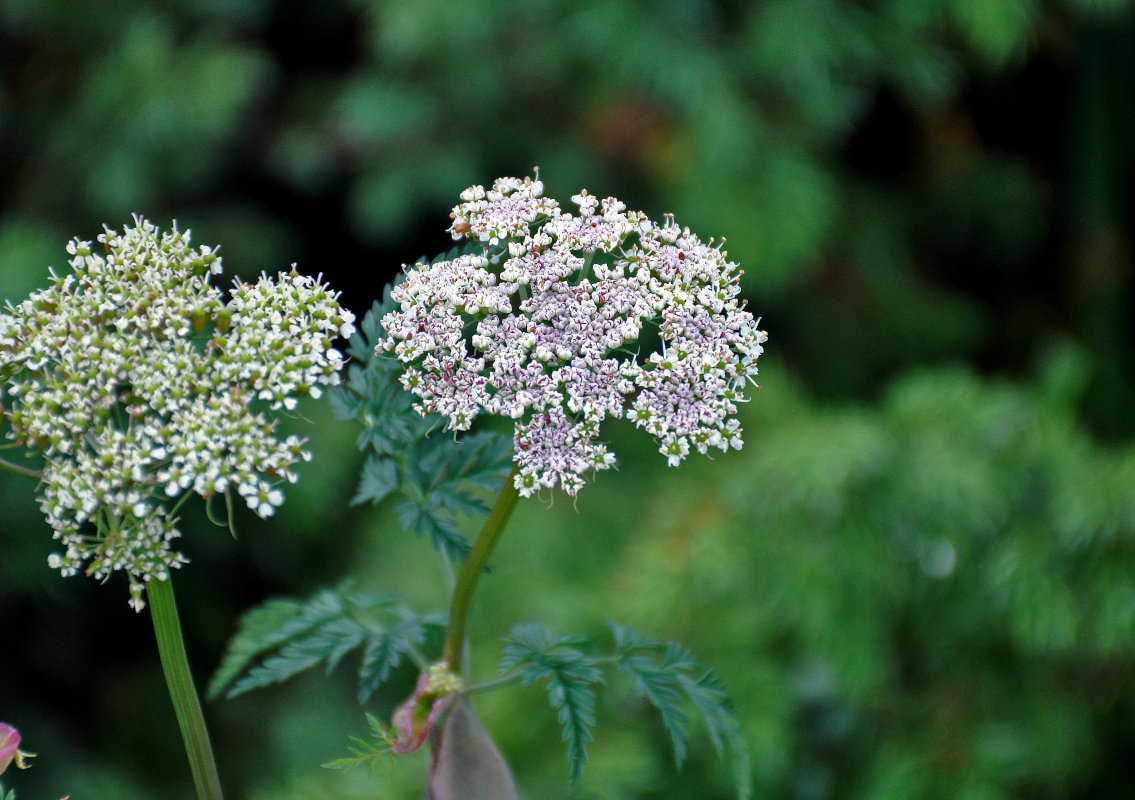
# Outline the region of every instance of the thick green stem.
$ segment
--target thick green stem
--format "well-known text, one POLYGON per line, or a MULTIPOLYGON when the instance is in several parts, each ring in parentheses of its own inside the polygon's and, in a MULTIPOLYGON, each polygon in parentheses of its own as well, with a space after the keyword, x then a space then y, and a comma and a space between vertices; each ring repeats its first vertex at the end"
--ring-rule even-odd
POLYGON ((442 658, 454 670, 460 670, 465 640, 466 627, 473 593, 477 583, 486 566, 490 556, 498 542, 518 500, 519 494, 513 482, 518 468, 514 467, 508 477, 460 572, 452 596, 448 629, 442 658))
POLYGON ((222 800, 223 795, 202 711, 189 668, 171 580, 147 582, 147 591, 162 667, 183 739, 197 793, 198 800, 222 800))

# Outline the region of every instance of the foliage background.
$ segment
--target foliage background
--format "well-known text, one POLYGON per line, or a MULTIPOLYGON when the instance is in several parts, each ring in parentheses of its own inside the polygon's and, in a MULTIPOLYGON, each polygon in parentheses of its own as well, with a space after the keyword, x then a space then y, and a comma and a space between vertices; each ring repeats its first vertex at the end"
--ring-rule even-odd
MULTIPOLYGON (((464 186, 540 168, 550 193, 564 201, 581 186, 729 240, 729 253, 746 268, 745 293, 771 333, 762 391, 746 409, 746 450, 670 472, 643 436, 610 430, 621 465, 571 503, 522 505, 478 597, 475 663, 490 672, 500 653, 495 638, 523 619, 600 636, 612 615, 657 637, 681 639, 733 689, 761 798, 1110 798, 1135 792, 1135 449, 1131 247, 1135 220, 1134 13, 1129 0, 585 0, 124 2, 0 0, 0 295, 17 302, 65 260, 64 243, 140 214, 193 229, 196 242, 221 243, 230 276, 288 267, 323 273, 362 314, 400 264, 447 248, 447 212, 464 186)), ((53 546, 25 482, 4 477, 0 538, 0 717, 16 724, 40 759, 17 779, 21 797, 189 797, 190 787, 146 618, 129 612, 122 588, 57 578, 44 564, 53 546)), ((200 518, 187 520, 190 565, 177 579, 192 661, 203 684, 242 611, 270 594, 304 595, 351 574, 365 588, 398 590, 424 610, 441 609, 439 575, 426 545, 401 532, 386 510, 349 507, 359 461, 352 431, 310 405, 316 459, 270 525, 242 517, 238 542, 200 518)), ((366 728, 345 669, 209 707, 221 769, 235 798, 408 797, 420 794, 421 763, 342 774, 319 769, 366 728)), ((668 763, 666 737, 650 713, 616 687, 600 708, 601 729, 578 798, 728 797, 730 771, 701 743, 680 775, 668 763)), ((479 707, 531 797, 564 797, 567 771, 554 718, 536 689, 487 696, 479 707)))

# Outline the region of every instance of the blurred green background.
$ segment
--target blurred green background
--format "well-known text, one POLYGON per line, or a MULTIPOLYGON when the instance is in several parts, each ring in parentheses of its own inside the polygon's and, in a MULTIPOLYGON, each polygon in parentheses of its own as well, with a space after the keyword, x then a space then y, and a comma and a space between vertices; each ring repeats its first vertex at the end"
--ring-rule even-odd
MULTIPOLYGON (((761 391, 744 410, 745 450, 669 471, 647 437, 611 426, 619 466, 572 501, 522 504, 481 587, 474 622, 476 668, 491 675, 501 635, 520 620, 601 636, 608 617, 686 644, 730 686, 750 749, 757 798, 946 798, 1126 798, 1135 795, 1135 378, 1132 368, 1132 232, 1135 228, 1135 10, 1129 0, 418 0, 171 0, 167 2, 0 0, 0 295, 16 303, 66 261, 64 243, 143 213, 163 227, 174 217, 201 243, 222 244, 228 275, 299 267, 326 276, 361 315, 402 263, 448 248, 448 212, 463 187, 540 168, 549 194, 564 202, 581 187, 721 237, 745 271, 744 293, 770 333, 761 391)), ((0 718, 17 725, 38 757, 33 770, 4 778, 25 798, 189 798, 192 791, 147 618, 127 609, 125 585, 60 578, 45 565, 53 544, 25 480, 0 477, 0 718)), ((195 510, 186 514, 188 566, 176 578, 192 663, 203 685, 242 611, 272 594, 304 595, 351 574, 365 588, 398 590, 423 610, 443 609, 440 576, 429 546, 400 531, 385 509, 349 508, 359 461, 352 430, 315 403, 305 408, 316 457, 270 524, 242 515, 237 542, 195 510)), ((420 798, 424 757, 345 774, 320 769, 366 729, 348 667, 208 707, 222 775, 232 798, 420 798)), ((575 798, 731 797, 730 772, 700 737, 683 772, 675 772, 659 722, 619 683, 604 692, 591 763, 575 798)), ((538 688, 487 695, 479 705, 530 798, 565 797, 567 767, 557 725, 538 688)))

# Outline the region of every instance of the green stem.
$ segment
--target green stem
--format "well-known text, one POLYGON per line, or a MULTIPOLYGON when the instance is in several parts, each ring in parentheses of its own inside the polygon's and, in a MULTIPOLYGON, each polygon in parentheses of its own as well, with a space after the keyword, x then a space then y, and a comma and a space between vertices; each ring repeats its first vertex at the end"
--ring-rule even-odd
POLYGON ((465 633, 474 590, 491 554, 498 542, 519 498, 514 480, 518 469, 514 466, 505 483, 460 572, 452 596, 448 629, 443 652, 443 659, 451 668, 459 671, 465 642, 465 633))
POLYGON ((524 676, 523 672, 516 671, 495 679, 481 683, 471 685, 464 688, 460 693, 467 696, 490 691, 520 682, 524 676))
POLYGON ((0 460, 0 468, 19 475, 40 479, 44 478, 42 472, 35 470, 1 459, 0 460))
POLYGON ((197 793, 198 800, 222 800, 222 790, 202 711, 189 668, 171 578, 163 581, 154 580, 147 582, 147 591, 162 667, 183 739, 197 793))
MULTIPOLYGON (((496 690, 522 681, 524 677, 524 670, 517 670, 487 681, 466 686, 460 693, 467 696, 496 690)), ((617 664, 620 656, 615 655, 593 657, 591 660, 591 664, 598 665, 617 664)))
POLYGON ((575 282, 577 285, 583 281, 587 276, 596 254, 596 251, 589 251, 584 258, 584 263, 581 268, 575 282))

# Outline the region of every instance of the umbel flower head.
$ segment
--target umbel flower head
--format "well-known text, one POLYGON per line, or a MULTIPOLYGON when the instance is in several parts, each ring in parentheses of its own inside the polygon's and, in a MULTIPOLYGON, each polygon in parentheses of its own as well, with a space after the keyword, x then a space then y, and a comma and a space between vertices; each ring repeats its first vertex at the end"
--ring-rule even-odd
POLYGON ((216 248, 191 248, 189 231, 164 232, 138 217, 121 233, 107 228, 97 239, 104 253, 95 253, 91 242, 76 239, 67 244, 73 274, 51 276, 51 284, 0 316, 0 384, 8 438, 43 455, 39 504, 65 551, 51 555, 49 563, 69 576, 82 569, 100 581, 118 570, 130 576, 131 606, 141 611, 143 582, 162 579, 187 560, 170 543, 179 536, 174 515, 178 503, 191 492, 204 497, 235 492, 256 514, 267 518, 284 500, 279 485, 297 480, 292 465, 310 458, 300 437, 279 438, 271 411, 292 410, 301 396, 319 397, 322 385, 338 384, 342 357, 331 341, 353 333, 353 315, 339 306, 336 294, 315 279, 292 272, 249 284, 236 280, 229 298, 209 282, 222 268, 216 248))
POLYGON ((516 486, 523 497, 556 485, 572 496, 579 491, 588 472, 611 467, 615 458, 597 438, 603 419, 625 417, 657 438, 660 451, 674 467, 692 451, 740 448, 742 440, 736 413, 767 337, 738 298, 740 269, 728 259, 721 242, 704 242, 668 215, 660 225, 612 197, 600 201, 583 190, 572 198, 577 210, 568 213, 544 195, 540 179, 499 178, 488 191, 477 185, 464 191, 452 214, 452 238, 472 240, 472 251, 450 260, 410 267, 391 295, 400 306, 381 320, 387 335, 376 349, 394 353, 405 366, 400 382, 418 397, 417 411, 446 415, 453 431, 467 430, 482 411, 515 419, 516 486))

